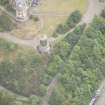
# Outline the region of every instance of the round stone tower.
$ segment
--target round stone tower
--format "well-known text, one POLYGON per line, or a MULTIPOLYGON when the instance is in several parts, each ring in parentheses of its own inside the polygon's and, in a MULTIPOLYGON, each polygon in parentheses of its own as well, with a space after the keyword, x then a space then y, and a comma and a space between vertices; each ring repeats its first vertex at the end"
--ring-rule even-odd
POLYGON ((16 20, 19 21, 26 21, 27 20, 29 16, 28 16, 29 2, 31 0, 9 0, 9 2, 11 5, 14 10, 15 8, 16 14, 16 20))
POLYGON ((35 6, 38 5, 39 0, 9 0, 9 4, 11 5, 14 10, 15 8, 16 14, 16 20, 19 21, 26 21, 29 17, 29 13, 28 13, 31 6, 35 6))
POLYGON ((15 0, 16 4, 16 20, 19 21, 26 21, 28 18, 28 8, 29 8, 27 3, 26 0, 15 0))
POLYGON ((44 35, 40 40, 40 42, 38 48, 39 52, 42 53, 50 53, 50 44, 48 39, 46 35, 44 35))

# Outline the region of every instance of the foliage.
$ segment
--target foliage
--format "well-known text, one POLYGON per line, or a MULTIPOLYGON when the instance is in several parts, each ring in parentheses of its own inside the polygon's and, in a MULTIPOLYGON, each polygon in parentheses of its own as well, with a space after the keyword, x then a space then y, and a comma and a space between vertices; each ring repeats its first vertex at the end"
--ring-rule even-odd
POLYGON ((54 90, 51 96, 49 101, 50 105, 61 105, 64 101, 65 100, 63 96, 60 92, 55 90, 55 92, 54 90))
POLYGON ((0 4, 2 5, 6 5, 9 4, 9 0, 0 0, 0 4))
MULTIPOLYGON (((105 31, 104 26, 105 19, 104 19, 100 17, 95 17, 91 25, 88 29, 81 33, 80 29, 84 29, 82 28, 78 28, 79 31, 78 31, 76 31, 77 29, 72 33, 69 33, 65 41, 70 44, 71 48, 72 46, 71 52, 66 58, 65 56, 66 61, 63 67, 63 71, 61 73, 60 71, 60 76, 59 80, 61 85, 60 85, 63 89, 64 90, 63 94, 60 90, 59 85, 55 88, 54 92, 50 98, 49 104, 52 105, 58 105, 59 97, 65 96, 64 97, 62 100, 64 101, 59 104, 62 105, 85 105, 89 103, 89 100, 90 98, 98 87, 98 86, 100 83, 105 77, 105 69, 104 71, 105 65, 105 42, 105 31), (57 94, 60 92, 62 94, 58 97, 56 97, 56 93, 57 94), (79 33, 79 32, 80 32, 80 36, 79 33), (79 35, 79 37, 77 36, 79 35)), ((63 41, 60 42, 63 43, 63 41)), ((60 49, 62 49, 61 46, 60 49)), ((60 57, 60 54, 59 55, 60 57)))
POLYGON ((103 9, 101 13, 101 15, 104 19, 105 17, 105 9, 103 9))
POLYGON ((0 92, 0 105, 13 105, 14 103, 15 98, 10 95, 3 93, 5 92, 0 92))
POLYGON ((41 69, 41 65, 43 66, 43 64, 40 56, 34 53, 32 49, 22 48, 15 44, 13 44, 4 40, 0 39, 0 51, 2 55, 1 56, 2 59, 0 61, 0 84, 13 91, 20 94, 25 95, 29 95, 33 93, 40 95, 41 95, 38 90, 40 85, 40 75, 42 75, 40 71, 43 68, 43 72, 44 71, 44 67, 42 67, 41 69), (24 91, 23 89, 24 87, 24 91))
POLYGON ((14 24, 7 15, 2 13, 0 16, 0 31, 2 32, 6 31, 10 31, 16 26, 14 24))
POLYGON ((77 25, 80 21, 82 16, 80 12, 79 11, 76 11, 72 12, 72 13, 68 18, 64 24, 59 24, 55 32, 54 31, 54 35, 59 34, 63 34, 70 30, 71 29, 76 26, 76 23, 77 25))

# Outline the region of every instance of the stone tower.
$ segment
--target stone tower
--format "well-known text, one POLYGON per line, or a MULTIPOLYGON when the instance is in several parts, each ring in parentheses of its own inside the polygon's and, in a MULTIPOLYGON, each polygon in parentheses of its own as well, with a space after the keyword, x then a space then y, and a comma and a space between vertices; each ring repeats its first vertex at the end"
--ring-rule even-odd
POLYGON ((50 44, 48 39, 47 36, 43 36, 40 40, 40 45, 39 43, 38 49, 40 53, 50 53, 50 44))
POLYGON ((28 19, 28 15, 29 3, 32 3, 28 1, 31 1, 29 0, 9 0, 10 5, 11 4, 13 9, 15 9, 16 13, 16 20, 19 21, 24 21, 28 19))
POLYGON ((29 8, 26 0, 15 0, 16 6, 15 10, 16 8, 16 20, 19 21, 24 21, 28 19, 28 10, 29 8))
POLYGON ((12 5, 12 8, 15 9, 16 13, 16 20, 19 21, 26 21, 28 19, 29 15, 28 12, 30 11, 28 11, 31 6, 35 6, 38 5, 38 1, 40 0, 9 0, 9 4, 12 5))

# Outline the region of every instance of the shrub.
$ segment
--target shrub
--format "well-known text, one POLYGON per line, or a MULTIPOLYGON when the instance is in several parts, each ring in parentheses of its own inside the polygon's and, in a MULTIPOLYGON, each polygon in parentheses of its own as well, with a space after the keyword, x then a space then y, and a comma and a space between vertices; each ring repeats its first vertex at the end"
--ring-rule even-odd
POLYGON ((64 24, 59 24, 56 30, 53 35, 54 36, 56 36, 58 34, 64 34, 70 30, 71 29, 75 27, 77 23, 78 24, 80 21, 82 16, 80 12, 78 11, 74 11, 68 18, 64 24), (57 34, 56 35, 56 33, 57 33, 57 34))
POLYGON ((15 26, 7 15, 3 14, 0 16, 0 31, 3 31, 1 32, 6 31, 11 31, 14 27, 15 26))
POLYGON ((105 9, 103 9, 101 13, 101 15, 104 19, 105 17, 105 9))

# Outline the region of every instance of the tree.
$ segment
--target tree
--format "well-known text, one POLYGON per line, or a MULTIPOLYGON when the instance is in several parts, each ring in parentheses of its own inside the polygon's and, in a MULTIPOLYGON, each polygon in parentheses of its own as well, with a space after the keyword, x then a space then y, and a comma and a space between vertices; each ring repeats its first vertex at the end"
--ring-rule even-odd
POLYGON ((5 93, 1 92, 0 93, 0 105, 14 105, 15 101, 15 98, 5 93))
POLYGON ((64 99, 63 94, 62 94, 57 90, 53 91, 53 92, 49 100, 49 104, 52 105, 62 105, 64 101, 64 99))
POLYGON ((82 16, 80 12, 81 11, 74 11, 68 18, 66 22, 67 26, 71 28, 73 28, 76 24, 80 22, 82 16))
POLYGON ((55 49, 54 49, 56 54, 57 54, 64 60, 65 60, 69 53, 71 48, 70 44, 65 41, 62 41, 58 42, 55 49))
POLYGON ((103 9, 101 13, 101 15, 104 19, 105 17, 105 9, 103 9))

